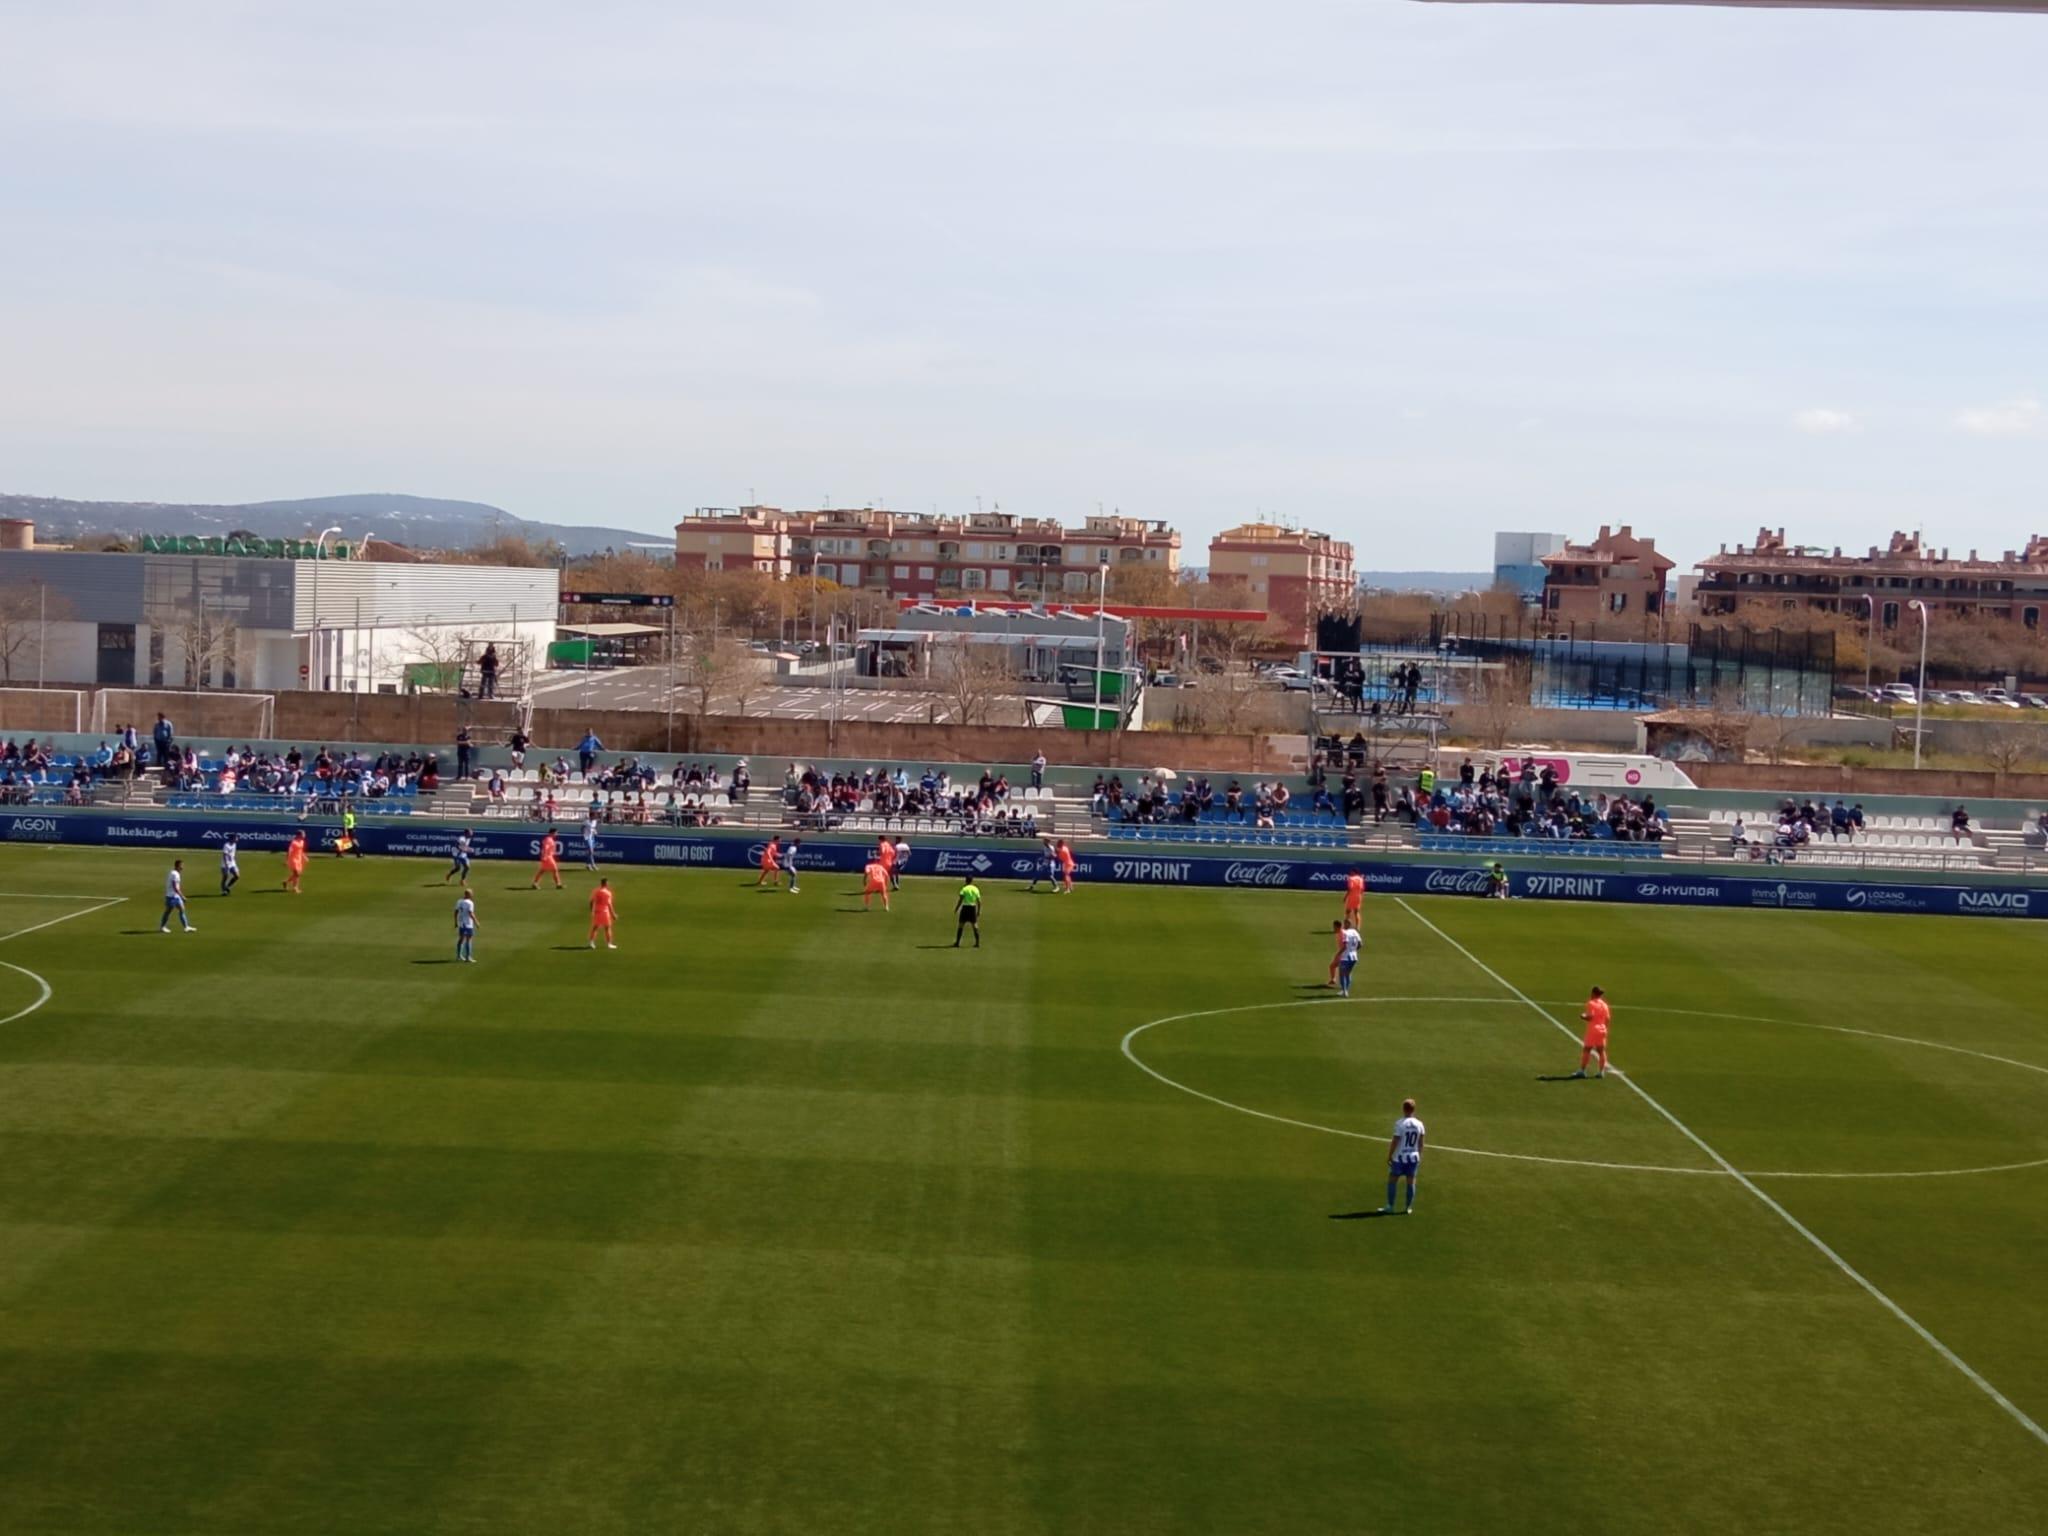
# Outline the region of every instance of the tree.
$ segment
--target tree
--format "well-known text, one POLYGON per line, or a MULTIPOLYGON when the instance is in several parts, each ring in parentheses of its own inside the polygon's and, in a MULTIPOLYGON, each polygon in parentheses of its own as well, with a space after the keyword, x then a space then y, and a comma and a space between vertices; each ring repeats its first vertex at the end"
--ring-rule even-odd
POLYGON ((727 634, 715 633, 708 627, 693 630, 683 639, 689 671, 688 686, 696 697, 696 715, 699 721, 709 714, 712 699, 721 689, 737 683, 743 671, 758 668, 757 660, 743 643, 727 634))
POLYGON ((657 560, 636 551, 609 552, 569 562, 562 575, 565 590, 655 594, 677 593, 679 573, 672 560, 657 560))
POLYGON ((932 680, 946 701, 956 724, 985 726, 995 699, 1013 690, 1014 674, 1005 648, 997 645, 975 645, 960 639, 935 648, 932 680))
POLYGON ((406 644, 412 656, 408 666, 408 681, 418 680, 418 692, 454 692, 460 687, 463 671, 473 643, 470 635, 451 626, 425 625, 406 631, 406 644))
POLYGON ((2041 728, 2015 725, 1994 727, 1987 735, 1984 743, 1983 756, 1994 771, 2006 774, 2034 769, 2040 761, 2041 728))
POLYGON ((1740 762, 1745 758, 1750 725, 1756 717, 1749 712, 1739 691, 1733 684, 1723 683, 1713 689, 1704 708, 1697 712, 1692 724, 1696 734, 1705 742, 1715 760, 1740 762))
POLYGON ((515 533, 502 533, 466 548, 447 552, 444 557, 448 562, 536 568, 560 565, 564 555, 563 547, 553 539, 534 540, 515 533))
POLYGON ((1525 732, 1532 681, 1532 665, 1527 657, 1512 656, 1497 666, 1485 666, 1475 672, 1472 693, 1460 715, 1468 716, 1482 745, 1497 753, 1525 732))
POLYGON ((1776 764, 1782 762, 1786 752, 1792 745, 1802 723, 1798 716, 1777 712, 1750 716, 1748 736, 1755 741, 1769 763, 1776 764))
POLYGON ((26 676, 33 677, 44 623, 44 595, 31 583, 0 590, 0 681, 14 682, 18 666, 26 676))
POLYGON ((215 686, 218 667, 220 686, 228 686, 233 676, 239 630, 231 616, 197 605, 175 609, 166 629, 183 659, 183 687, 190 689, 215 686))

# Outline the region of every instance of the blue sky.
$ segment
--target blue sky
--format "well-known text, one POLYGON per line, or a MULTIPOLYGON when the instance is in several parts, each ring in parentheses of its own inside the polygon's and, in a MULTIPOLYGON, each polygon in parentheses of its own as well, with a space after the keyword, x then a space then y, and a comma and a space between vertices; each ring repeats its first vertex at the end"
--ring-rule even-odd
POLYGON ((1406 4, 1043 4, 986 11, 945 4, 542 5, 6 4, 8 87, 0 106, 0 489, 74 497, 236 500, 381 489, 475 498, 533 517, 664 529, 692 505, 857 503, 1077 517, 1099 504, 1178 523, 1192 543, 1258 510, 1342 533, 1371 567, 1483 567, 1494 528, 1592 529, 1627 520, 1687 562, 1766 523, 1807 541, 1860 547, 1907 526, 1953 547, 2014 547, 2048 521, 2048 17, 1406 4))

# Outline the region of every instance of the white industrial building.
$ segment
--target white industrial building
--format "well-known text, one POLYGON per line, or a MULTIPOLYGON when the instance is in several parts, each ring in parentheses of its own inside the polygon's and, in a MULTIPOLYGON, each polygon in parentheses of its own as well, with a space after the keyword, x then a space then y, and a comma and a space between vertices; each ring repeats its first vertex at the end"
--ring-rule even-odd
POLYGON ((0 553, 0 682, 126 687, 210 687, 272 692, 314 687, 369 692, 444 685, 458 675, 473 687, 477 661, 486 644, 497 645, 503 693, 528 669, 543 667, 558 615, 559 574, 553 569, 384 562, 335 557, 348 547, 325 545, 322 558, 277 558, 245 553, 92 553, 37 549, 15 536, 0 553))

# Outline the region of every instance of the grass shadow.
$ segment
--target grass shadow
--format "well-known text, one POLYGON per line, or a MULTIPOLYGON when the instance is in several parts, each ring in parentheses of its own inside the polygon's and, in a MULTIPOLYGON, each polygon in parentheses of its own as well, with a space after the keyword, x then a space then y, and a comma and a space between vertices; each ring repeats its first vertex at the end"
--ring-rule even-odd
POLYGON ((1332 1213, 1328 1219, 1345 1221, 1373 1219, 1394 1215, 1393 1211, 1379 1208, 1341 1213, 1332 1213))

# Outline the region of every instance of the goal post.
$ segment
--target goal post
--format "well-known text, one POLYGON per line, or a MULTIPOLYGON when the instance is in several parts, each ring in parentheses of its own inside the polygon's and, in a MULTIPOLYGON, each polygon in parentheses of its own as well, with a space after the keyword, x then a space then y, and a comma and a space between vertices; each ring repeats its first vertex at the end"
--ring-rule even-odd
POLYGON ((62 732, 81 733, 86 730, 88 712, 85 690, 21 687, 0 687, 0 729, 12 732, 62 732))
POLYGON ((124 725, 133 725, 140 737, 147 741, 158 711, 169 717, 180 738, 232 738, 249 741, 274 739, 275 699, 273 694, 207 690, 105 688, 98 691, 92 710, 92 730, 103 735, 124 725))

